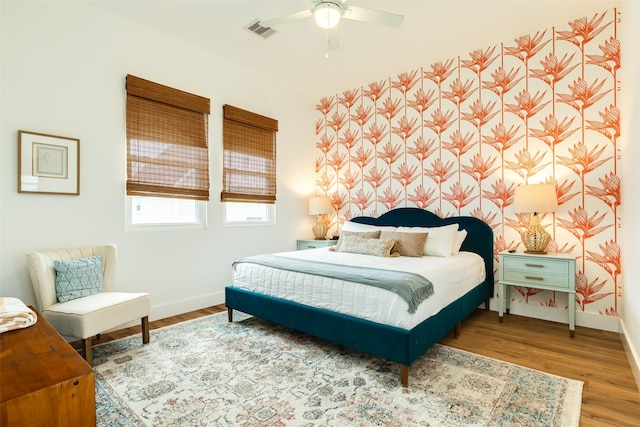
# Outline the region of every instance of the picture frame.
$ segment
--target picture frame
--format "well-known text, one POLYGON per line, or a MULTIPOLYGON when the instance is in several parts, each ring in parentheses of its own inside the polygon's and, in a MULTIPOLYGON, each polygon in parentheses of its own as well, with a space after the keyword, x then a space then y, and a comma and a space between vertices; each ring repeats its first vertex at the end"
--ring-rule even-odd
POLYGON ((19 130, 18 135, 18 193, 29 193, 80 195, 80 139, 19 130))

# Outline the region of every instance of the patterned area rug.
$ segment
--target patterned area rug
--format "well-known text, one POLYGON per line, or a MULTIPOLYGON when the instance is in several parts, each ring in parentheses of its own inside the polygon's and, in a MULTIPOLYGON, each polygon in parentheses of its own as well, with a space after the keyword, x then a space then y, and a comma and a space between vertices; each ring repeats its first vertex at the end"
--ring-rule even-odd
MULTIPOLYGON (((228 324, 226 312, 152 331, 150 344, 143 346, 139 335, 96 346, 94 350, 98 426, 286 426, 382 426, 578 426, 583 382, 559 377, 440 345, 436 345, 410 366, 408 388, 400 386, 398 365, 295 332, 252 317, 228 324)), ((240 319, 241 313, 235 312, 234 317, 240 319)))

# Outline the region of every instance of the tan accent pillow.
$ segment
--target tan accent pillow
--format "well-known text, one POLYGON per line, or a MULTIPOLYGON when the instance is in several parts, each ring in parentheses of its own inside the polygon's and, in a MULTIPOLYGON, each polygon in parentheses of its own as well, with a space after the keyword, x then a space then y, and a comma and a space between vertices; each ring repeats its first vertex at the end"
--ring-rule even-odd
POLYGON ((368 255, 388 257, 391 256, 391 250, 395 244, 395 240, 391 239, 386 239, 384 240, 376 238, 369 238, 356 235, 351 235, 345 237, 338 251, 341 252, 355 253, 368 255))
POLYGON ((351 236, 356 236, 368 238, 372 238, 376 239, 379 238, 381 231, 378 230, 374 231, 361 232, 347 231, 342 231, 340 236, 335 246, 330 249, 336 251, 340 251, 340 248, 346 237, 351 236))
POLYGON ((391 252, 399 252, 399 256, 418 257, 423 257, 425 243, 428 237, 428 233, 415 233, 382 231, 379 239, 393 239, 397 242, 391 252))

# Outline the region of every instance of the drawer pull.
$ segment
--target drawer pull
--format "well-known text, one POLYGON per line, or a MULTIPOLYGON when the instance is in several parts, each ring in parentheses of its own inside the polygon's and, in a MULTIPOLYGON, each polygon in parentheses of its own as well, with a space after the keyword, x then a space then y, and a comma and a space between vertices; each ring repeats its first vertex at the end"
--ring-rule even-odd
POLYGON ((530 280, 534 280, 543 281, 544 279, 543 277, 529 276, 525 276, 525 279, 530 280))
POLYGON ((307 248, 311 249, 316 248, 318 247, 312 245, 308 245, 307 248))
POLYGON ((544 267, 544 265, 536 264, 525 263, 526 268, 527 267, 531 267, 542 268, 544 267))

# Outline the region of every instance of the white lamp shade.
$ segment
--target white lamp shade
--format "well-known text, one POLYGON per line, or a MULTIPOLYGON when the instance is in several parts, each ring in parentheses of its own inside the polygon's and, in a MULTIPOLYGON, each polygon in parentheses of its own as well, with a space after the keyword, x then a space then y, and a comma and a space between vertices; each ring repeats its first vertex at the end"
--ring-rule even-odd
POLYGON ((327 29, 331 29, 335 27, 340 20, 341 16, 341 11, 340 7, 332 2, 326 1, 327 2, 322 2, 317 5, 314 10, 314 17, 317 24, 322 28, 327 29))
POLYGON ((541 213, 554 212, 558 206, 556 188, 554 184, 533 184, 520 186, 515 189, 513 208, 516 213, 541 213))
POLYGON ((331 203, 329 198, 324 196, 317 196, 309 198, 309 215, 319 215, 331 213, 332 209, 331 203))

